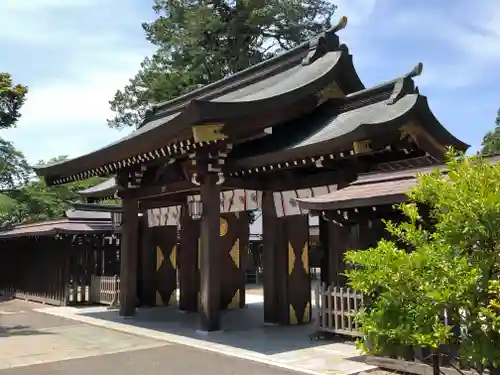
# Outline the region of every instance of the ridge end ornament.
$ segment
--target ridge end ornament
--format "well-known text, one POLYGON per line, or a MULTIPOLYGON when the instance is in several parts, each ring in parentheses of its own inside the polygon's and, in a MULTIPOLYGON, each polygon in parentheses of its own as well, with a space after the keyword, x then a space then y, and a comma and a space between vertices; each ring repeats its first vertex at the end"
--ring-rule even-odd
POLYGON ((421 75, 423 71, 423 64, 422 62, 418 62, 415 66, 410 72, 405 75, 406 78, 413 78, 421 75))
POLYGON ((311 64, 318 59, 323 56, 328 52, 337 50, 341 49, 340 42, 338 35, 336 35, 337 32, 345 28, 347 24, 347 17, 342 16, 337 24, 333 27, 327 30, 320 34, 316 37, 310 40, 309 45, 309 51, 307 55, 302 59, 301 65, 305 66, 311 64))

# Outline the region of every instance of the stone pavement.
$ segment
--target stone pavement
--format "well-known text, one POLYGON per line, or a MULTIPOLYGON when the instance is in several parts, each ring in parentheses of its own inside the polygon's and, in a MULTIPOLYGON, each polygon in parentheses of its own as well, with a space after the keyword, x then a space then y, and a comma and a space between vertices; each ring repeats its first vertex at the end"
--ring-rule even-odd
POLYGON ((332 374, 348 375, 375 369, 363 363, 362 358, 352 342, 338 341, 311 341, 308 335, 314 331, 314 325, 308 325, 293 327, 271 326, 262 326, 262 297, 256 293, 248 293, 247 298, 248 308, 240 310, 228 311, 223 316, 221 332, 201 333, 196 330, 198 324, 196 314, 188 314, 180 312, 174 307, 160 307, 145 309, 138 309, 137 317, 125 319, 118 317, 117 312, 101 307, 74 308, 70 307, 42 308, 36 311, 114 330, 124 334, 130 334, 173 344, 178 344, 278 367, 284 369, 317 375, 332 374))
POLYGON ((238 374, 293 375, 293 372, 250 361, 224 356, 220 354, 154 339, 148 338, 90 325, 76 321, 36 312, 41 305, 18 301, 0 302, 0 375, 108 375, 116 373, 122 375, 176 375, 180 374, 227 375, 238 374))

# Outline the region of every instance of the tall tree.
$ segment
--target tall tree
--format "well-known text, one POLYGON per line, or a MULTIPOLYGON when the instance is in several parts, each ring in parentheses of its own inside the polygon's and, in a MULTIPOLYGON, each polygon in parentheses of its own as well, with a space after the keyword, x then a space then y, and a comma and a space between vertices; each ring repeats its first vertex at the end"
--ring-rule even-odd
POLYGON ((0 129, 9 128, 15 125, 15 124, 20 117, 20 110, 25 101, 27 90, 26 86, 19 84, 13 84, 13 82, 10 74, 0 72, 0 129))
POLYGON ((273 56, 283 50, 290 49, 311 36, 331 26, 331 19, 336 7, 328 0, 156 0, 152 7, 158 16, 156 20, 142 24, 148 41, 157 47, 156 53, 144 60, 140 70, 124 89, 117 92, 110 104, 115 116, 108 121, 109 127, 120 128, 130 126, 137 127, 141 122, 145 112, 151 103, 169 100, 198 87, 211 83, 273 56))
POLYGON ((494 129, 488 132, 484 137, 482 142, 482 146, 481 153, 487 155, 496 154, 500 154, 500 108, 497 113, 496 121, 496 125, 494 129))

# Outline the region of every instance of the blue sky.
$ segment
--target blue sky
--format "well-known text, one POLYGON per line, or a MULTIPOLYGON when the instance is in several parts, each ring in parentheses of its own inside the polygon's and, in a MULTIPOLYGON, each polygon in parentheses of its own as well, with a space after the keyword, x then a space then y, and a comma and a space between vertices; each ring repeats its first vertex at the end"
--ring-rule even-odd
MULTIPOLYGON (((77 156, 102 146, 125 135, 129 130, 120 132, 108 128, 105 120, 110 117, 108 102, 118 88, 122 88, 138 69, 142 59, 152 51, 152 47, 146 42, 140 24, 154 17, 150 6, 153 2, 142 0, 0 0, 0 70, 12 73, 16 81, 29 85, 30 93, 17 128, 0 134, 12 141, 33 162, 61 155, 77 156)), ((477 149, 485 132, 494 126, 496 112, 500 103, 500 1, 490 0, 467 1, 463 0, 338 0, 338 17, 345 14, 349 19, 348 27, 338 35, 349 47, 361 79, 368 86, 392 79, 409 71, 418 62, 424 62, 424 73, 417 80, 422 94, 428 96, 431 107, 440 121, 454 134, 477 149)))

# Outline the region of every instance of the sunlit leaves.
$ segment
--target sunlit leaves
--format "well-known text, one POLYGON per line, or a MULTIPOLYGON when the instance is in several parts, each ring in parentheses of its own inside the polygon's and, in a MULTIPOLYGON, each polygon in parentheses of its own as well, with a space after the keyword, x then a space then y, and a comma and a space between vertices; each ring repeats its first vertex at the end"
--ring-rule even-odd
POLYGON ((362 251, 350 251, 345 258, 353 268, 347 272, 352 287, 368 295, 376 297, 371 308, 360 313, 358 317, 362 325, 362 330, 371 345, 369 349, 374 352, 383 352, 400 344, 433 348, 452 342, 460 342, 461 357, 477 367, 500 364, 500 232, 500 165, 492 164, 480 158, 457 157, 450 152, 447 167, 448 173, 437 172, 419 177, 418 185, 410 194, 411 201, 399 207, 407 218, 406 222, 397 224, 387 221, 387 230, 393 235, 394 241, 381 240, 376 248, 362 251), (450 320, 460 325, 460 337, 442 320, 445 309, 450 320), (426 215, 419 212, 425 206, 426 215))
POLYGON ((3 129, 14 126, 21 115, 20 110, 25 101, 27 92, 27 87, 19 84, 14 84, 10 75, 11 74, 0 72, 0 128, 3 129))

